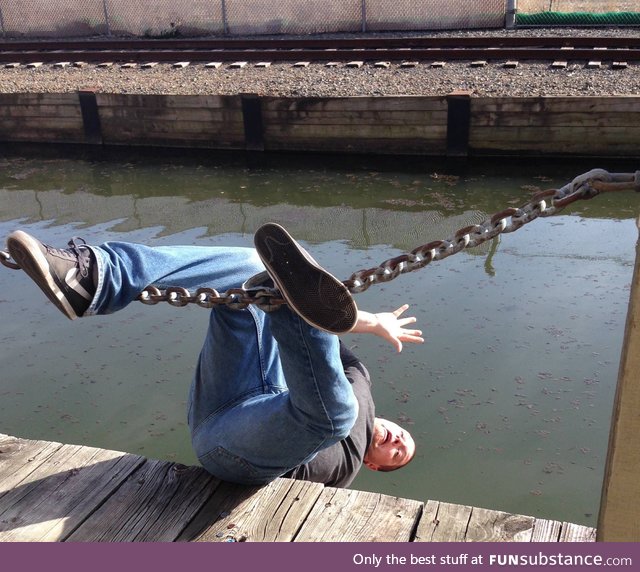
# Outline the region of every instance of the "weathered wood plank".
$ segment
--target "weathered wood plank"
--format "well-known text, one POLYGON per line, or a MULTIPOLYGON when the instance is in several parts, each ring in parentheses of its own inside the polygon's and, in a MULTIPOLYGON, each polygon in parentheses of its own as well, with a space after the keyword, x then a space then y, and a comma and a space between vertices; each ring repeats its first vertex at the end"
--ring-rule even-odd
POLYGON ((343 489, 333 489, 325 488, 296 539, 297 542, 357 542, 361 541, 372 542, 406 542, 411 540, 414 528, 422 511, 423 503, 416 501, 374 493, 343 489))
POLYGON ((310 138, 315 137, 325 139, 339 139, 345 137, 368 139, 415 139, 420 138, 433 140, 446 138, 446 126, 438 125, 365 125, 356 123, 352 125, 333 125, 317 124, 313 125, 299 124, 274 124, 265 126, 265 138, 279 136, 287 136, 293 138, 310 138))
POLYGON ((278 137, 265 140, 265 150, 272 151, 292 151, 325 152, 362 153, 393 154, 442 155, 445 151, 444 147, 445 143, 440 141, 430 141, 422 139, 416 140, 401 140, 375 139, 363 140, 351 138, 333 139, 290 139, 278 137))
POLYGON ((148 460, 132 474, 128 478, 111 497, 80 526, 67 540, 74 542, 170 542, 176 539, 220 483, 200 467, 187 467, 163 461, 148 460))
POLYGON ((140 456, 86 447, 64 445, 48 457, 17 486, 13 488, 0 498, 0 541, 56 541, 63 540, 100 505, 143 460, 140 456))
POLYGON ((96 93, 96 99, 99 108, 106 107, 119 108, 123 107, 147 109, 155 108, 168 109, 200 108, 219 109, 230 109, 241 110, 241 96, 232 95, 166 95, 144 94, 114 94, 96 93))
POLYGON ((563 141, 572 142, 581 141, 584 146, 589 146, 604 138, 621 142, 633 142, 637 145, 640 135, 640 126, 589 127, 576 126, 571 128, 547 126, 532 126, 504 127, 497 126, 482 128, 472 128, 470 137, 470 141, 477 145, 485 141, 504 142, 515 142, 525 145, 544 143, 550 141, 563 141))
POLYGON ((635 112, 640 111, 640 96, 572 97, 550 97, 484 97, 471 99, 472 113, 481 112, 547 113, 570 113, 579 111, 592 113, 635 112))
POLYGON ((333 125, 340 126, 379 125, 404 126, 408 125, 437 126, 447 125, 447 113, 439 111, 413 112, 376 111, 312 112, 305 111, 303 112, 272 112, 263 114, 264 122, 268 125, 333 125))
POLYGON ((487 127, 550 127, 571 129, 578 128, 598 128, 625 127, 631 125, 640 125, 640 112, 621 112, 617 113, 607 112, 598 113, 590 112, 577 112, 547 113, 496 112, 472 113, 471 122, 474 128, 487 127))
POLYGON ((249 541, 288 542, 292 541, 324 489, 321 484, 287 479, 279 479, 263 487, 245 487, 224 483, 217 489, 207 504, 178 540, 213 542, 249 541))
POLYGON ((241 123, 208 122, 190 121, 166 121, 150 119, 127 120, 125 117, 120 120, 107 122, 102 122, 102 129, 104 134, 115 131, 130 135, 137 133, 143 133, 152 136, 156 134, 164 136, 169 135, 178 137, 193 136, 210 136, 213 134, 230 134, 243 132, 243 127, 241 123))
POLYGON ((534 523, 534 528, 531 542, 558 542, 562 528, 562 523, 558 521, 552 520, 536 519, 534 523))
POLYGON ((110 145, 119 146, 162 147, 166 148, 187 149, 191 148, 206 149, 227 149, 231 150, 238 149, 245 149, 244 140, 228 141, 206 137, 198 139, 194 137, 175 138, 159 137, 150 138, 142 135, 139 135, 130 139, 112 139, 108 137, 103 137, 103 142, 110 145))
POLYGON ((0 438, 0 497, 17 486, 23 481, 45 460, 62 446, 63 444, 44 441, 20 439, 2 434, 0 438))
POLYGON ((36 130, 44 133, 50 130, 58 131, 62 130, 77 131, 81 131, 83 128, 82 118, 80 116, 74 117, 50 117, 46 116, 14 117, 8 116, 6 117, 0 117, 0 129, 13 131, 32 130, 36 130))
POLYGON ((562 533, 561 531, 559 542, 595 542, 596 538, 596 529, 571 523, 562 523, 562 533))
POLYGON ((301 98, 267 97, 262 99, 263 112, 280 111, 300 112, 305 111, 325 112, 336 111, 340 112, 351 111, 447 111, 447 97, 435 96, 391 96, 387 97, 365 96, 359 97, 315 98, 301 98))
POLYGON ((243 120, 240 110, 217 108, 156 108, 103 107, 99 108, 101 120, 123 120, 127 121, 150 120, 197 122, 216 122, 235 123, 242 124, 243 120))
POLYGON ((467 529, 471 515, 472 508, 467 506, 457 504, 442 502, 433 504, 433 501, 428 501, 425 513, 419 523, 416 535, 416 541, 425 542, 461 542, 465 540, 467 529))
POLYGON ((441 155, 445 153, 446 143, 443 139, 430 140, 426 139, 364 139, 349 137, 324 139, 318 138, 289 138, 285 136, 275 136, 271 134, 265 138, 265 150, 272 151, 293 151, 298 150, 323 152, 368 153, 391 154, 441 155))
POLYGON ((201 145, 207 147, 211 147, 244 146, 244 138, 239 135, 222 138, 210 133, 194 134, 186 134, 130 132, 124 134, 107 130, 103 133, 103 140, 106 144, 137 145, 135 144, 174 147, 184 147, 192 144, 195 146, 201 145))
POLYGON ((542 156, 557 156, 588 155, 600 157, 635 157, 635 151, 638 149, 631 144, 616 144, 608 142, 601 142, 596 146, 589 146, 576 142, 564 142, 554 141, 546 144, 542 142, 527 146, 514 144, 510 145, 501 142, 493 144, 488 143, 482 146, 474 146, 472 149, 472 154, 477 155, 498 155, 502 154, 519 155, 523 153, 532 154, 538 154, 542 156))
POLYGON ((30 130, 8 129, 4 129, 0 123, 0 141, 28 142, 45 143, 84 143, 85 139, 84 132, 77 130, 66 130, 50 129, 39 131, 34 129, 30 130))
POLYGON ((472 542, 530 542, 532 538, 535 519, 533 517, 509 514, 501 511, 497 511, 480 508, 473 508, 468 526, 465 540, 472 542))
POLYGON ((81 118, 81 112, 77 100, 74 104, 66 105, 50 105, 46 104, 38 105, 20 105, 0 106, 0 118, 38 117, 44 117, 49 118, 53 117, 58 118, 81 118))
POLYGON ((59 106, 69 106, 78 105, 78 94, 74 92, 66 93, 0 93, 0 107, 9 106, 27 106, 31 105, 36 106, 42 105, 59 106))

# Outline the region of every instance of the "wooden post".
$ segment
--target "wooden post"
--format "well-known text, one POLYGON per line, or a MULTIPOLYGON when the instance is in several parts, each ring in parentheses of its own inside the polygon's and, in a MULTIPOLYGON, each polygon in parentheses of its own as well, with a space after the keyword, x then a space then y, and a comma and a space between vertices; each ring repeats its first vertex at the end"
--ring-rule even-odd
POLYGON ((262 109, 262 100, 258 95, 250 94, 241 94, 241 100, 245 138, 245 146, 248 151, 264 151, 264 133, 262 109))
POLYGON ((447 156, 458 157, 466 157, 468 154, 470 131, 471 111, 471 91, 461 90, 450 93, 447 97, 448 110, 447 115, 447 156))
POLYGON ((85 142, 89 144, 99 145, 103 144, 102 131, 96 96, 96 92, 92 89, 83 89, 78 92, 79 103, 83 120, 83 124, 85 137, 85 142))
MULTIPOLYGON (((597 541, 610 542, 640 542, 640 449, 638 445, 640 435, 640 242, 636 246, 636 258, 616 392, 614 404, 597 531, 597 541)), ((640 218, 636 224, 640 231, 640 218)))

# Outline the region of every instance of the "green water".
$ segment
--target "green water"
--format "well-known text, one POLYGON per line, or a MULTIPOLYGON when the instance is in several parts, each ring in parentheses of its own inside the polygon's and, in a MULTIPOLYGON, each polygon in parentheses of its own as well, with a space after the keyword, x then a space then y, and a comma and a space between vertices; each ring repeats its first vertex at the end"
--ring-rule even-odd
MULTIPOLYGON (((459 254, 356 296, 360 307, 371 310, 392 309, 407 301, 425 332, 426 345, 408 347, 399 355, 376 339, 344 337, 371 370, 379 415, 399 421, 414 433, 419 447, 417 457, 405 470, 384 474, 363 470, 353 487, 421 500, 433 499, 592 525, 596 523, 611 414, 635 253, 640 196, 628 193, 601 197, 570 206, 561 214, 537 221, 490 244, 459 254)), ((66 150, 64 156, 43 156, 43 150, 12 151, 0 149, 0 234, 22 227, 50 244, 64 246, 71 235, 83 236, 90 244, 112 239, 159 244, 250 245, 257 225, 270 220, 284 224, 320 262, 341 278, 432 240, 450 237, 455 230, 527 200, 532 190, 557 187, 593 167, 632 172, 638 165, 499 161, 446 164, 441 161, 365 158, 297 157, 113 152, 98 158, 66 150)), ((185 421, 185 399, 206 325, 207 311, 199 308, 148 307, 138 303, 115 315, 71 322, 61 316, 22 273, 0 268, 0 353, 2 365, 0 388, 0 432, 25 437, 97 446, 194 464, 185 421)))

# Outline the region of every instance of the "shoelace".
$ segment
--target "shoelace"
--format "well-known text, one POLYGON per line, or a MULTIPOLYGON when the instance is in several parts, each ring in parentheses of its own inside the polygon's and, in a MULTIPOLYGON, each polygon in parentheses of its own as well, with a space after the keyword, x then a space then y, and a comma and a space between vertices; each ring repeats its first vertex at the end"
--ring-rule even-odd
POLYGON ((87 278, 89 271, 90 257, 88 248, 79 248, 82 246, 86 245, 86 241, 79 237, 73 237, 68 243, 69 249, 76 255, 81 276, 87 278), (76 241, 82 241, 81 245, 76 241))
POLYGON ((68 243, 69 249, 60 249, 52 247, 48 245, 44 245, 49 252, 75 259, 77 263, 81 276, 84 278, 88 277, 89 273, 89 267, 91 260, 88 247, 82 248, 81 247, 87 244, 85 240, 79 237, 73 237, 68 243), (82 243, 77 242, 82 240, 82 243))

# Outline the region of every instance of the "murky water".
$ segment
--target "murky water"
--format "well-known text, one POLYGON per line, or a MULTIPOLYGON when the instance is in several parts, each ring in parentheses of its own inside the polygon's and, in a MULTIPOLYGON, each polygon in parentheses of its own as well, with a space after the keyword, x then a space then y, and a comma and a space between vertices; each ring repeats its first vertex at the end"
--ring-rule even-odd
MULTIPOLYGON (((595 525, 637 237, 635 219, 640 212, 640 196, 627 192, 573 205, 561 214, 535 222, 492 243, 451 257, 357 296, 360 308, 390 310, 407 301, 424 329, 427 344, 407 348, 399 355, 376 339, 344 337, 373 373, 378 414, 401 422, 414 433, 419 447, 417 458, 403 471, 383 474, 363 470, 353 487, 421 500, 434 499, 595 525)), ((593 166, 628 172, 638 165, 499 161, 447 164, 441 161, 318 157, 249 157, 234 155, 113 153, 99 158, 67 152, 64 157, 0 150, 0 235, 21 227, 51 244, 63 246, 72 234, 94 243, 112 239, 158 244, 251 245, 256 226, 270 220, 283 223, 328 269, 341 278, 434 239, 447 238, 457 229, 527 200, 532 190, 557 187, 593 166)), ((206 326, 207 310, 134 304, 117 315, 70 322, 61 316, 22 273, 1 268, 0 273, 0 353, 3 371, 0 386, 0 432, 24 437, 92 445, 194 464, 185 421, 186 393, 206 326)))

